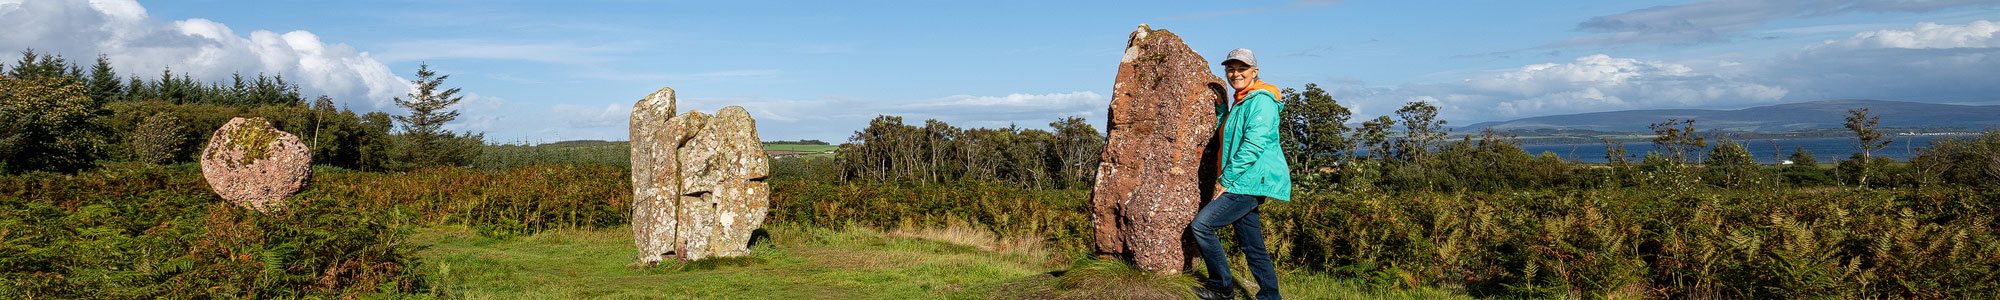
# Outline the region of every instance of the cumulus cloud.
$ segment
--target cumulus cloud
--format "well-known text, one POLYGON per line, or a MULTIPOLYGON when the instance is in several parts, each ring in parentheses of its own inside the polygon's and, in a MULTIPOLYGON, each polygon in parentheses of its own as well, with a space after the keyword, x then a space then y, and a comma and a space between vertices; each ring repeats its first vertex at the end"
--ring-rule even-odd
POLYGON ((395 107, 391 98, 407 94, 413 87, 367 53, 343 44, 324 42, 308 31, 275 32, 257 29, 241 36, 224 24, 200 18, 165 22, 151 18, 135 0, 0 0, 0 24, 8 33, 0 36, 0 51, 18 57, 18 50, 32 48, 42 53, 59 53, 75 61, 85 61, 98 54, 106 55, 123 75, 153 77, 165 69, 212 81, 228 78, 232 73, 284 75, 288 80, 299 83, 303 93, 329 95, 341 103, 362 110, 382 110, 395 107))
POLYGON ((1700 70, 1687 64, 1614 57, 1599 54, 1576 58, 1572 62, 1528 65, 1511 70, 1475 75, 1456 83, 1413 85, 1382 89, 1345 88, 1332 90, 1336 98, 1346 98, 1363 107, 1361 114, 1385 114, 1408 102, 1420 101, 1439 106, 1443 117, 1456 120, 1524 117, 1552 114, 1661 107, 1689 107, 1778 101, 1789 92, 1786 88, 1754 83, 1725 74, 1724 69, 1735 67, 1722 63, 1711 63, 1700 70))
POLYGON ((678 106, 682 112, 693 110, 712 112, 724 106, 742 106, 758 119, 761 136, 766 139, 822 139, 831 142, 844 139, 879 115, 901 116, 906 124, 919 124, 928 119, 936 119, 963 128, 1000 128, 1012 125, 1027 129, 1046 129, 1048 123, 1070 116, 1083 117, 1101 131, 1110 98, 1090 91, 1065 93, 1031 94, 1013 94, 1002 96, 957 95, 939 98, 910 101, 872 99, 835 98, 816 100, 771 99, 754 96, 719 98, 681 98, 678 106))
POLYGON ((1550 44, 1546 48, 1597 45, 1635 44, 1687 44, 1729 41, 1738 37, 1742 32, 1758 28, 1771 21, 1788 18, 1824 16, 1853 12, 1923 12, 1970 6, 2000 4, 1999 0, 1798 0, 1742 1, 1713 0, 1680 5, 1658 6, 1610 15, 1594 17, 1578 24, 1576 30, 1592 34, 1550 44))
POLYGON ((1996 100, 1994 95, 2000 95, 2000 51, 1999 24, 1983 20, 1961 25, 1921 23, 1907 30, 1887 30, 1860 32, 1847 39, 1832 41, 1779 55, 1766 65, 1763 71, 1772 81, 1791 86, 1811 87, 1798 96, 1810 99, 1859 98, 1944 102, 1980 102, 1996 100))
POLYGON ((1353 86, 1330 87, 1329 92, 1355 108, 1356 114, 1367 116, 1387 114, 1409 101, 1424 101, 1439 105, 1441 118, 1465 123, 1558 114, 1631 109, 1676 108, 1739 108, 1772 103, 1846 99, 1870 99, 1958 103, 1994 101, 2000 87, 2000 39, 1995 39, 2000 26, 1988 20, 1959 25, 1920 23, 1906 29, 1859 32, 1847 39, 1828 41, 1752 61, 1696 61, 1673 62, 1614 57, 1602 54, 1580 57, 1568 62, 1536 64, 1474 75, 1457 82, 1370 88, 1353 86))
POLYGON ((1963 25, 1941 25, 1929 22, 1921 23, 1911 30, 1883 30, 1858 33, 1848 40, 1830 41, 1823 48, 1888 48, 1921 49, 1976 48, 1989 48, 2000 47, 2000 37, 1996 37, 1996 33, 2000 33, 2000 23, 1982 20, 1963 25))

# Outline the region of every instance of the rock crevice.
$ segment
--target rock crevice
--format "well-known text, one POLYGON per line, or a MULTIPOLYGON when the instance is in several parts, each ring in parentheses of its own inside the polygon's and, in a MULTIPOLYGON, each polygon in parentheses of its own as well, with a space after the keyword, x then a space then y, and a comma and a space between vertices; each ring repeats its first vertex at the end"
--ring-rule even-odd
POLYGON ((747 255, 751 236, 768 214, 770 186, 762 181, 769 173, 767 159, 755 130, 755 122, 741 106, 726 107, 711 115, 697 111, 675 115, 675 94, 671 88, 663 88, 636 104, 631 121, 634 203, 633 228, 635 232, 635 243, 644 254, 640 259, 643 263, 652 263, 672 257, 685 261, 717 256, 726 257, 747 255))

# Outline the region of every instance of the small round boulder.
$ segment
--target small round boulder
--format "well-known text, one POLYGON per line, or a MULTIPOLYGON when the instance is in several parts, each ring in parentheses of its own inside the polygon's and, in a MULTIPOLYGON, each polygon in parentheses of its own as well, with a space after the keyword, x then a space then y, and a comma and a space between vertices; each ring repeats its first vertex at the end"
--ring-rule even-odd
POLYGON ((246 208, 262 212, 271 212, 283 207, 285 198, 298 192, 305 186, 311 175, 309 149, 295 135, 278 130, 262 118, 235 118, 214 132, 202 153, 200 161, 204 176, 216 193, 227 201, 246 208))

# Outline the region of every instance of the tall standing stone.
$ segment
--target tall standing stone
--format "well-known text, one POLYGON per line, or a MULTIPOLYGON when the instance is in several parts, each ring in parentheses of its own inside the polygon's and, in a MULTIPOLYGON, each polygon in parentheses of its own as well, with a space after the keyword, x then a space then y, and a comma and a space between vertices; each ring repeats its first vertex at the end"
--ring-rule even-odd
POLYGON ((749 254, 747 247, 752 235, 768 214, 770 188, 763 181, 769 172, 767 158, 755 130, 755 122, 743 108, 731 105, 711 115, 696 111, 674 116, 674 91, 663 89, 635 105, 631 127, 634 190, 633 223, 636 244, 645 254, 639 259, 644 263, 653 263, 671 256, 685 261, 717 256, 741 256, 749 254))
POLYGON ((679 183, 667 184, 669 178, 676 178, 678 173, 677 162, 679 139, 678 126, 668 121, 676 112, 675 90, 669 88, 662 88, 636 103, 630 121, 631 174, 634 190, 632 224, 635 236, 635 244, 644 254, 641 258, 641 262, 652 263, 662 260, 665 254, 672 251, 676 242, 674 233, 676 206, 678 202, 679 183))
POLYGON ((215 131, 202 152, 200 162, 204 177, 219 196, 232 203, 246 208, 263 212, 270 212, 282 208, 284 198, 296 193, 306 185, 311 175, 309 149, 294 135, 277 129, 262 118, 239 118, 233 119, 215 131))
MULTIPOLYGON (((742 107, 732 106, 721 109, 711 117, 706 117, 706 124, 681 146, 681 171, 683 216, 680 236, 683 241, 682 259, 691 260, 711 256, 741 256, 749 254, 747 247, 751 235, 768 214, 770 186, 762 181, 769 175, 768 160, 755 130, 755 122, 742 107)), ((700 115, 699 111, 687 115, 700 115)))
POLYGON ((1099 252, 1129 254, 1139 267, 1152 271, 1176 272, 1186 269, 1197 254, 1186 229, 1207 195, 1203 179, 1215 170, 1205 170, 1203 160, 1214 136, 1217 121, 1215 105, 1226 99, 1223 81, 1214 75, 1205 59, 1185 45, 1178 36, 1165 30, 1154 30, 1142 25, 1128 37, 1128 46, 1118 68, 1109 114, 1107 141, 1092 194, 1092 222, 1096 235, 1095 246, 1099 252))

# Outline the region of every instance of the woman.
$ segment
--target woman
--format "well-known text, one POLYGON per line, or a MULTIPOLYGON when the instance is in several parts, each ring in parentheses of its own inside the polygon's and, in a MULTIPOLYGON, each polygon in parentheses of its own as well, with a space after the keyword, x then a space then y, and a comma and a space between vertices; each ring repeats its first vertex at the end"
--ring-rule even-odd
POLYGON ((1229 263, 1215 231, 1225 226, 1234 226, 1238 245, 1246 255, 1250 272, 1259 286, 1256 299, 1281 299, 1278 280, 1265 245, 1257 208, 1267 199, 1289 200, 1291 185, 1289 169, 1279 144, 1278 121, 1284 105, 1279 101, 1277 88, 1260 80, 1255 59, 1250 50, 1240 48, 1231 51, 1223 62, 1227 81, 1235 92, 1233 102, 1218 107, 1220 122, 1222 141, 1221 168, 1216 191, 1219 196, 1202 207, 1189 226, 1199 247, 1210 277, 1194 291, 1204 299, 1232 299, 1237 289, 1228 268, 1229 263))

